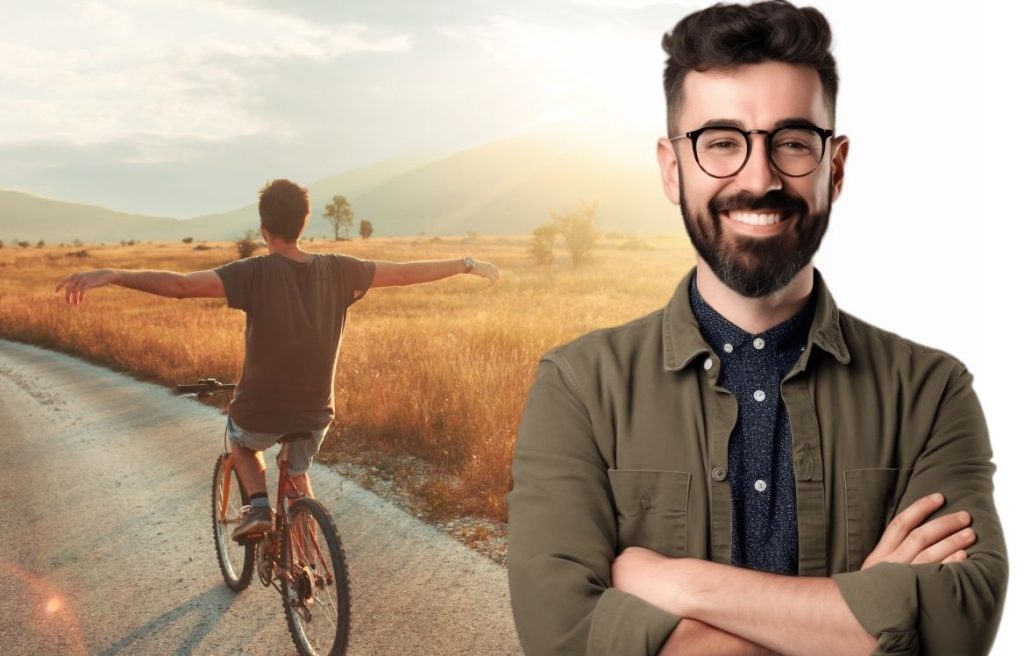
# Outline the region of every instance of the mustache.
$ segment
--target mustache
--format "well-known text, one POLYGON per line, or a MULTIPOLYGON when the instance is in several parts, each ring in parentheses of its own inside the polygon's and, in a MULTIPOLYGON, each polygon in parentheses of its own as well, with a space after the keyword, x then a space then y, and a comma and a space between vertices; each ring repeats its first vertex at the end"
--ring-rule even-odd
POLYGON ((802 214, 807 212, 808 208, 806 202, 800 198, 791 196, 780 190, 773 190, 760 197, 755 196, 747 192, 740 192, 725 198, 714 198, 709 203, 709 209, 716 215, 722 212, 740 210, 756 211, 761 210, 775 211, 784 214, 802 214))

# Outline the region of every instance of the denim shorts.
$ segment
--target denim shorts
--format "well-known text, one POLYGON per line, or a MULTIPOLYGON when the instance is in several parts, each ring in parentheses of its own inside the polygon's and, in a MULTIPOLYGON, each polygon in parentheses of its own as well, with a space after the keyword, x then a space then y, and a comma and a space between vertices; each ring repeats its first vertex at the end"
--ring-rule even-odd
MULTIPOLYGON (((289 461, 288 473, 292 476, 297 476, 306 472, 311 465, 328 431, 330 424, 322 429, 311 431, 312 437, 297 440, 290 442, 288 457, 289 461)), ((263 451, 276 444, 278 439, 287 433, 259 433, 247 431, 233 422, 229 415, 227 422, 227 434, 232 443, 248 448, 254 451, 263 451)))

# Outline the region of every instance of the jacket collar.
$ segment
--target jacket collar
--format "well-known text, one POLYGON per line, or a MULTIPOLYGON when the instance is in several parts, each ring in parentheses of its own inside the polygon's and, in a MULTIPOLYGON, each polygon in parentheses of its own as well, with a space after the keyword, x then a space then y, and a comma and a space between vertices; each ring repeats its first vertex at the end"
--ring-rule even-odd
MULTIPOLYGON (((701 354, 713 353, 704 339, 689 301, 689 286, 697 267, 693 267, 679 283, 663 314, 663 336, 664 368, 674 372, 685 367, 701 354)), ((808 346, 816 346, 834 356, 839 363, 846 364, 850 361, 849 351, 841 330, 838 309, 818 269, 813 268, 816 302, 815 312, 808 337, 808 346)), ((801 359, 805 362, 808 354, 801 359)))

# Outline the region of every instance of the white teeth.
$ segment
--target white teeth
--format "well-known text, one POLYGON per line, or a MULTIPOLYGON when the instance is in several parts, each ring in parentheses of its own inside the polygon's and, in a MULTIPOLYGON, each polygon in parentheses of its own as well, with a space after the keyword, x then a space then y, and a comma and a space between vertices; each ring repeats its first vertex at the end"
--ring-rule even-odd
POLYGON ((753 213, 747 212, 731 212, 727 215, 733 220, 750 225, 771 225, 778 223, 782 220, 782 215, 778 214, 753 213))

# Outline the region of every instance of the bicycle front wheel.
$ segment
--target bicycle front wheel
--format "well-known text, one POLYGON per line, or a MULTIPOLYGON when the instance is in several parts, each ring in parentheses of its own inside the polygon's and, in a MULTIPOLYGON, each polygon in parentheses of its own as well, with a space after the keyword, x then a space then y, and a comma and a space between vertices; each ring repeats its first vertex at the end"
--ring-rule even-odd
POLYGON ((290 632, 298 652, 303 656, 344 655, 348 643, 350 612, 350 599, 347 567, 341 541, 334 523, 325 507, 317 501, 309 498, 302 498, 292 504, 289 513, 289 527, 286 546, 290 565, 281 587, 285 612, 290 632))
POLYGON ((214 470, 212 486, 212 520, 215 546, 219 565, 226 584, 233 591, 241 591, 249 585, 252 576, 254 563, 254 544, 250 542, 240 544, 232 539, 231 532, 240 523, 242 516, 242 508, 249 500, 241 486, 235 471, 226 472, 229 456, 225 453, 218 458, 214 470))

